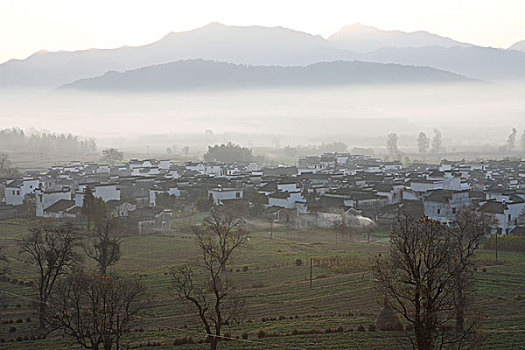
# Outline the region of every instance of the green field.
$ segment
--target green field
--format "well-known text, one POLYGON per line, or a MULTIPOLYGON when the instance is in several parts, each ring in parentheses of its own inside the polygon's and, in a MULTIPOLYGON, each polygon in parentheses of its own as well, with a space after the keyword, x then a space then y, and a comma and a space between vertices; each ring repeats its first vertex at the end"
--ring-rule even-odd
MULTIPOLYGON (((368 271, 369 259, 376 254, 389 250, 385 232, 374 233, 370 242, 357 235, 342 239, 333 232, 320 230, 288 230, 284 227, 277 227, 271 240, 265 223, 249 223, 250 241, 238 251, 226 275, 247 300, 247 311, 244 323, 224 329, 235 339, 220 343, 220 349, 396 349, 408 343, 404 332, 377 332, 368 330, 381 308, 371 275, 368 271), (345 272, 314 266, 312 288, 309 279, 309 258, 337 256, 351 256, 356 266, 345 272), (267 336, 260 338, 256 335, 262 330, 267 336), (296 266, 296 259, 302 259, 303 265, 296 266), (357 331, 358 326, 363 326, 366 331, 357 331)), ((194 341, 203 340, 203 333, 191 308, 173 295, 168 271, 173 267, 198 257, 193 236, 188 231, 189 217, 177 219, 173 233, 160 235, 122 236, 122 258, 112 272, 142 280, 147 286, 153 300, 153 305, 142 325, 127 336, 127 347, 141 349, 201 349, 210 347, 205 344, 172 345, 176 339, 191 336, 194 341)), ((524 254, 500 252, 500 262, 495 264, 493 252, 482 251, 478 254, 479 266, 476 275, 476 288, 478 308, 483 317, 484 348, 489 349, 517 349, 525 345, 525 301, 516 297, 525 294, 525 258, 524 254)), ((0 244, 6 245, 10 264, 10 277, 18 282, 0 282, 0 287, 4 291, 0 321, 0 349, 72 349, 77 348, 59 334, 50 335, 47 339, 33 340, 37 318, 30 306, 35 290, 25 282, 35 279, 34 269, 26 264, 17 247, 17 239, 36 221, 20 220, 0 221, 0 244)), ((195 223, 202 218, 202 214, 193 216, 191 223, 195 223)))

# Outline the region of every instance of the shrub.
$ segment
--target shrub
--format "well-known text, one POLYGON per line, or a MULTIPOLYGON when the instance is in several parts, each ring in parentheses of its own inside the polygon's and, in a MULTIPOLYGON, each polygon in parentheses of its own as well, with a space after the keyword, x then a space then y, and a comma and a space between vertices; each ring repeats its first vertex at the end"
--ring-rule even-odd
POLYGON ((247 332, 243 332, 242 335, 242 339, 246 339, 245 340, 249 338, 249 334, 247 332))
POLYGON ((27 317, 26 320, 26 322, 29 322, 27 323, 31 322, 32 322, 32 321, 31 317, 27 317))
POLYGON ((344 329, 342 325, 341 325, 335 330, 338 332, 344 332, 344 329))
POLYGON ((303 264, 303 263, 302 259, 296 259, 295 264, 297 266, 302 266, 303 264))
POLYGON ((364 332, 365 332, 365 329, 363 325, 360 325, 357 329, 357 331, 364 332))
POLYGON ((252 285, 252 288, 263 288, 264 286, 264 284, 260 281, 256 281, 258 282, 254 282, 252 285))
POLYGON ((18 319, 17 318, 16 323, 23 323, 23 319, 18 319))
POLYGON ((287 319, 286 318, 286 317, 282 315, 280 315, 278 319, 281 320, 287 319))
POLYGON ((17 328, 15 327, 10 327, 9 330, 10 333, 13 333, 17 331, 17 328))
POLYGON ((266 336, 266 332, 264 330, 260 330, 257 334, 257 337, 261 339, 261 338, 265 338, 266 336))
POLYGON ((405 328, 407 332, 408 331, 413 331, 414 327, 413 329, 413 325, 412 323, 408 323, 405 328))
POLYGON ((368 331, 371 332, 375 332, 376 330, 376 326, 374 324, 370 324, 368 328, 368 331))
POLYGON ((246 272, 250 269, 249 268, 248 266, 243 266, 243 267, 242 271, 245 272, 246 272))

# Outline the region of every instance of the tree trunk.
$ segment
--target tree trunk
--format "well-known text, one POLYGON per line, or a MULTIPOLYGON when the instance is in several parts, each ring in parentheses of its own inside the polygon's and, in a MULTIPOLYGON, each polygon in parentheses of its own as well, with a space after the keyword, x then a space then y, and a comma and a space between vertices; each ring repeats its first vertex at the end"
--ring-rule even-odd
POLYGON ((44 318, 45 312, 45 302, 43 301, 42 300, 39 304, 39 325, 41 329, 45 329, 45 316, 44 318))
POLYGON ((431 336, 422 325, 414 325, 414 328, 416 337, 416 341, 417 349, 420 350, 432 350, 432 341, 431 336))
POLYGON ((456 316, 456 331, 459 332, 463 332, 464 330, 464 309, 462 305, 460 304, 464 304, 461 302, 455 306, 456 316))
POLYGON ((212 336, 211 341, 211 350, 216 350, 218 346, 218 344, 219 338, 218 338, 214 336, 212 336))

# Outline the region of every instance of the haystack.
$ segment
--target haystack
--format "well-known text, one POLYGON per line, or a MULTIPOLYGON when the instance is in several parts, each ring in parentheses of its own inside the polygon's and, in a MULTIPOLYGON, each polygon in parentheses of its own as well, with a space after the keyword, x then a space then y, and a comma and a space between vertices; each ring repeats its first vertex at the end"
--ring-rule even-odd
POLYGON ((402 330, 403 328, 402 324, 396 311, 392 309, 386 302, 384 307, 379 314, 376 320, 376 329, 381 331, 402 330))

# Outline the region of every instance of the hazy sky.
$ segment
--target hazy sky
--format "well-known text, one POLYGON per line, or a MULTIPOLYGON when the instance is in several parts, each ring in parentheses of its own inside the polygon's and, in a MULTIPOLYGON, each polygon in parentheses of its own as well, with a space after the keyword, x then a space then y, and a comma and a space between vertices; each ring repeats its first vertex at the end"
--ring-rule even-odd
POLYGON ((299 0, 173 0, 169 1, 101 0, 80 1, 68 0, 0 0, 0 62, 13 58, 24 58, 39 50, 71 50, 95 47, 110 48, 126 45, 140 45, 154 41, 171 31, 188 30, 215 21, 232 25, 248 25, 283 26, 328 37, 344 25, 358 22, 388 30, 397 29, 408 31, 425 30, 459 40, 485 46, 507 47, 517 41, 525 39, 525 0, 325 0, 321 1, 299 0))

